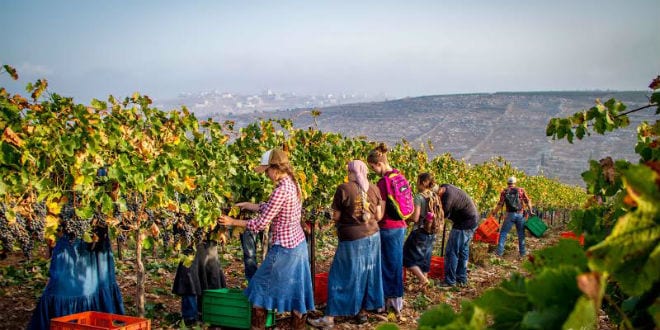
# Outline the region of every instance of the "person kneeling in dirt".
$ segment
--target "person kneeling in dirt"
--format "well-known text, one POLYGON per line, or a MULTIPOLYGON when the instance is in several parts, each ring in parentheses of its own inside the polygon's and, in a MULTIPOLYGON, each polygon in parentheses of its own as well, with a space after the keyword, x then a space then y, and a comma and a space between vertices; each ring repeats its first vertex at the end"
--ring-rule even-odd
MULTIPOLYGON (((207 239, 197 245, 195 256, 190 267, 186 267, 183 261, 179 263, 175 276, 172 292, 181 296, 181 313, 185 324, 190 325, 201 319, 201 313, 202 299, 204 290, 226 288, 226 280, 219 259, 217 249, 217 242, 207 239)), ((193 253, 192 248, 190 246, 184 253, 193 253)))

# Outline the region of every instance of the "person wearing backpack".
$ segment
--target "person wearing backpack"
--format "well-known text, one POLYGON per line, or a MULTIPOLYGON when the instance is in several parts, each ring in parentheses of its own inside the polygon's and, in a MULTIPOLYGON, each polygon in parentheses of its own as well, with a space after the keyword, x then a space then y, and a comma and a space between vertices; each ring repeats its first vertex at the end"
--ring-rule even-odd
POLYGON ((442 287, 454 287, 457 285, 464 288, 468 285, 467 272, 467 265, 469 258, 469 246, 479 222, 480 216, 476 206, 472 199, 466 192, 459 188, 450 184, 442 184, 437 193, 441 200, 445 218, 451 221, 452 227, 446 243, 444 264, 445 268, 445 281, 439 285, 442 287))
POLYGON ((414 199, 414 203, 415 207, 414 212, 409 219, 413 224, 413 229, 404 243, 403 258, 403 265, 415 275, 418 279, 424 289, 430 282, 426 275, 430 270, 431 258, 437 232, 442 227, 444 220, 444 215, 441 204, 437 195, 432 189, 435 184, 433 177, 430 173, 422 173, 418 175, 417 183, 418 193, 414 199))
POLYGON ((501 191, 499 202, 490 215, 495 216, 503 206, 506 206, 506 217, 501 229, 496 254, 501 257, 503 255, 505 242, 508 234, 512 227, 515 225, 517 232, 520 257, 526 256, 525 239, 525 224, 526 220, 524 216, 524 210, 523 206, 527 206, 528 210, 532 214, 532 205, 531 201, 523 188, 516 186, 517 180, 514 175, 507 180, 508 187, 501 191))
POLYGON ((405 177, 397 170, 391 167, 387 158, 388 147, 383 143, 381 143, 368 154, 367 161, 372 170, 382 178, 376 183, 385 202, 385 213, 379 224, 381 239, 381 261, 384 295, 385 299, 385 309, 391 307, 399 320, 403 304, 403 244, 407 225, 405 221, 415 211, 411 189, 405 177))

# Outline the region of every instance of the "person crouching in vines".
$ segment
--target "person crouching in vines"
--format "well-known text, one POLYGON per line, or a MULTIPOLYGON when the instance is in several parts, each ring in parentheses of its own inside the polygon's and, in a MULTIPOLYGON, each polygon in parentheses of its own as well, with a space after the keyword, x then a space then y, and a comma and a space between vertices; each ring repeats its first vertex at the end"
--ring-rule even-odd
POLYGON ((286 154, 280 149, 271 149, 262 154, 260 165, 254 170, 265 173, 276 185, 268 201, 260 204, 244 202, 235 204, 240 208, 259 212, 256 218, 249 220, 238 220, 223 214, 218 220, 220 224, 226 226, 241 226, 257 232, 271 226, 273 243, 262 263, 248 284, 245 294, 252 305, 252 329, 265 329, 266 310, 276 310, 280 312, 292 312, 291 329, 305 329, 307 311, 314 310, 314 302, 308 250, 304 232, 301 225, 302 207, 301 190, 295 178, 293 169, 286 154))
MULTIPOLYGON (((172 292, 181 296, 181 314, 185 325, 191 325, 201 319, 201 310, 203 294, 204 290, 226 288, 226 279, 219 258, 217 248, 217 241, 211 238, 216 236, 220 226, 216 226, 216 228, 206 232, 202 229, 198 227, 195 237, 201 238, 196 244, 196 249, 192 249, 195 242, 191 241, 189 246, 183 251, 184 255, 190 255, 194 253, 194 258, 191 265, 187 267, 182 259, 177 268, 173 284, 172 292)), ((184 230, 193 230, 189 227, 184 230)), ((192 234, 187 234, 188 237, 192 237, 192 234)), ((173 227, 178 228, 176 223, 173 227)))
POLYGON ((124 314, 123 298, 115 277, 115 264, 110 242, 108 238, 104 215, 99 212, 95 214, 94 219, 80 219, 75 213, 76 201, 73 195, 62 208, 60 215, 59 237, 52 252, 49 273, 49 280, 37 304, 27 328, 31 330, 48 329, 52 318, 88 311, 96 311, 117 314, 124 314), (96 240, 91 243, 85 242, 82 238, 84 234, 92 231, 96 240))

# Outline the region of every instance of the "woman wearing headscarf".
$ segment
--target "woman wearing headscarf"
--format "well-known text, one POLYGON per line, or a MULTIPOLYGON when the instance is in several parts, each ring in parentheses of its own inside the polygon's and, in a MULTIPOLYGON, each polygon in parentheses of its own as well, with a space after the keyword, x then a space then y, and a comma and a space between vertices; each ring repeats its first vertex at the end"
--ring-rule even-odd
POLYGON ((370 184, 367 178, 368 169, 365 163, 359 160, 354 160, 348 163, 348 182, 339 185, 335 192, 332 206, 333 210, 332 218, 335 223, 339 241, 329 273, 328 284, 328 300, 325 317, 307 322, 316 327, 329 327, 334 326, 334 316, 355 316, 359 322, 366 322, 366 311, 379 309, 384 307, 384 299, 381 270, 380 236, 378 222, 383 215, 384 205, 379 189, 375 184, 370 184))
POLYGON ((276 184, 268 201, 260 204, 246 202, 237 204, 240 208, 258 212, 258 216, 250 220, 241 220, 222 215, 218 223, 227 226, 242 226, 254 232, 262 231, 270 225, 273 243, 262 263, 250 280, 244 293, 252 305, 252 329, 265 329, 266 310, 275 310, 279 313, 291 311, 292 317, 290 329, 305 329, 306 312, 314 309, 313 291, 307 245, 301 225, 302 207, 300 188, 295 179, 294 172, 287 155, 281 149, 273 149, 263 153, 260 165, 256 168, 256 172, 263 172, 276 184))

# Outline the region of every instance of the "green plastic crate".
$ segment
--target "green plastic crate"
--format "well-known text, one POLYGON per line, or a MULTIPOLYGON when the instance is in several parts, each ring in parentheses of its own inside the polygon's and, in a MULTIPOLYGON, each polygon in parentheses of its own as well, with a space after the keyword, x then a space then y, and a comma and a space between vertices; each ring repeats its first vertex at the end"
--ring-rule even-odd
MULTIPOLYGON (((251 327, 251 319, 252 307, 246 296, 244 295, 242 290, 237 289, 223 288, 224 289, 205 290, 202 299, 202 318, 204 323, 208 323, 212 325, 236 328, 247 329, 251 327)), ((275 318, 275 313, 272 311, 268 311, 266 319, 266 327, 272 326, 275 318)))
POLYGON ((526 222, 525 225, 535 237, 541 237, 547 229, 548 228, 546 224, 538 217, 536 216, 532 216, 534 217, 530 217, 526 222))

